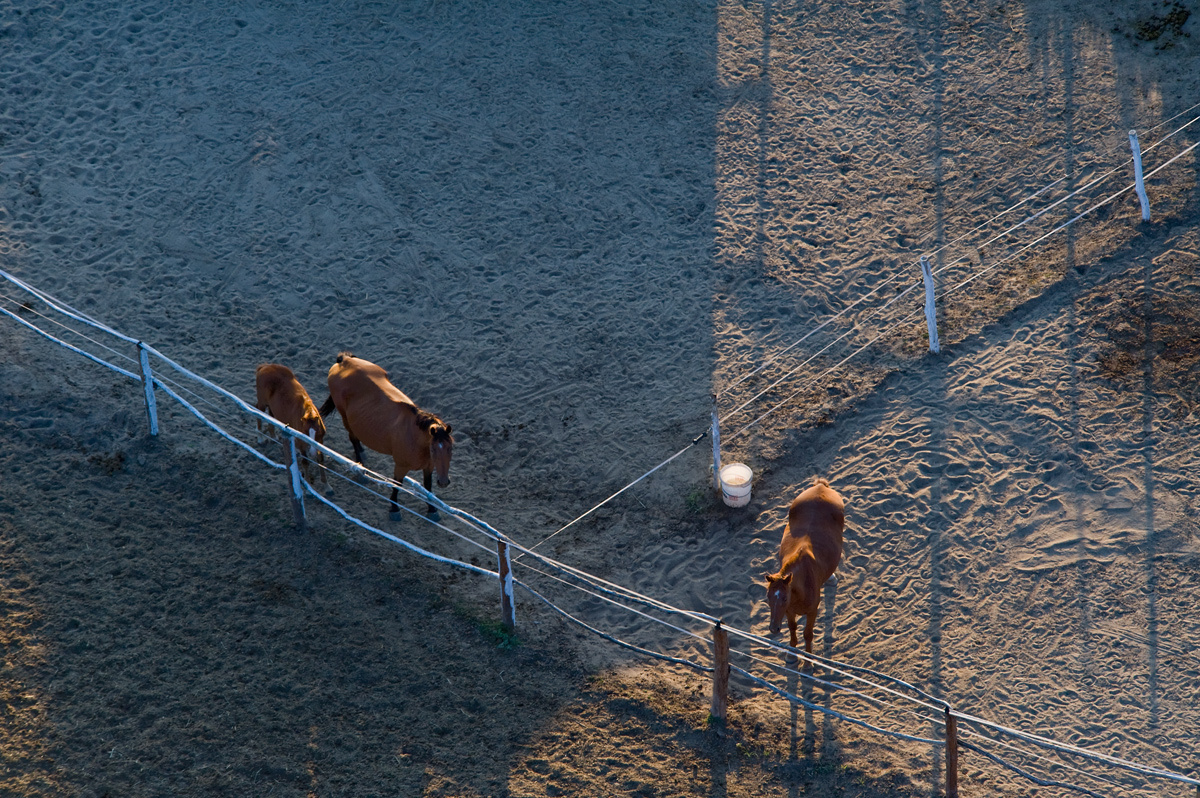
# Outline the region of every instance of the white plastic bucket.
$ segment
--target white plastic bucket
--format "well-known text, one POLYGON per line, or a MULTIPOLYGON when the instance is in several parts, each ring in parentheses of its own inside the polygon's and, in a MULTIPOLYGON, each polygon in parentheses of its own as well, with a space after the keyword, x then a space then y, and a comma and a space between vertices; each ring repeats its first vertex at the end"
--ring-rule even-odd
POLYGON ((751 498, 752 470, 747 465, 739 463, 730 463, 722 467, 720 471, 720 477, 722 492, 722 497, 725 504, 731 507, 742 507, 747 505, 751 498))

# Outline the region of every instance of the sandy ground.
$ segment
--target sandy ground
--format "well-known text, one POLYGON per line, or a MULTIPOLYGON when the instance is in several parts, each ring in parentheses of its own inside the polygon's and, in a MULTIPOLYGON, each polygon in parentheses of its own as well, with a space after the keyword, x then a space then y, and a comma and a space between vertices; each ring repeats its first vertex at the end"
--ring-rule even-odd
MULTIPOLYGON (((320 402, 326 369, 343 348, 384 365, 409 396, 453 425, 457 444, 447 500, 532 545, 687 445, 708 426, 711 393, 719 393, 727 460, 748 462, 757 474, 750 506, 732 511, 711 495, 707 440, 543 546, 547 554, 658 598, 766 633, 760 576, 772 563, 788 502, 819 474, 847 497, 847 552, 818 624, 819 652, 908 680, 970 714, 1180 773, 1197 774, 1200 554, 1197 459, 1200 358, 1200 239, 1194 154, 1149 181, 1153 220, 1143 224, 1131 193, 1023 250, 1129 181, 1128 130, 1150 144, 1196 116, 1200 93, 1200 11, 1193 2, 775 3, 124 3, 0 2, 0 266, 250 400, 256 364, 287 363, 320 402), (977 275, 939 305, 942 354, 928 355, 916 283, 920 254, 929 253, 944 289, 977 275), (1054 205, 1112 168, 1122 176, 1054 205), (994 237, 1040 210, 1016 235, 994 237)), ((138 386, 37 337, 0 319, 0 695, 0 794, 19 796, 308 795, 551 796, 933 795, 942 791, 942 754, 783 703, 737 678, 725 733, 708 726, 707 678, 590 637, 520 594, 516 639, 501 629, 495 583, 417 558, 311 504, 310 532, 295 531, 282 477, 214 436, 161 396, 163 434, 149 438, 138 386)), ((493 568, 487 556, 405 520, 335 478, 332 492, 372 524, 493 568)), ((702 662, 708 649, 594 602, 570 608, 646 647, 702 662)), ((960 791, 967 796, 1077 794, 1030 783, 966 751, 960 791)), ((1191 789, 1070 762, 1088 772, 1038 770, 1102 794, 1191 795, 1191 789)), ((786 689, 922 737, 940 732, 791 680, 786 689)), ((1147 155, 1148 170, 1197 140, 1194 126, 1147 155)), ((341 422, 331 419, 328 442, 349 454, 341 422)), ((26 297, 3 286, 0 303, 13 312, 26 297)), ((20 316, 48 326, 36 301, 20 316)))

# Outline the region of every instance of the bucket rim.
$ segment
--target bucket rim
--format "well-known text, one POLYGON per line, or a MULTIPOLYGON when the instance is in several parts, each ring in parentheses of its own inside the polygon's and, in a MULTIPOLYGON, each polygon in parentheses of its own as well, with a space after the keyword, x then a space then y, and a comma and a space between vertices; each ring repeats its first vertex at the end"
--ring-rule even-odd
POLYGON ((736 483, 748 483, 752 481, 753 475, 753 471, 748 465, 737 462, 722 465, 719 474, 723 483, 727 481, 732 481, 736 483))

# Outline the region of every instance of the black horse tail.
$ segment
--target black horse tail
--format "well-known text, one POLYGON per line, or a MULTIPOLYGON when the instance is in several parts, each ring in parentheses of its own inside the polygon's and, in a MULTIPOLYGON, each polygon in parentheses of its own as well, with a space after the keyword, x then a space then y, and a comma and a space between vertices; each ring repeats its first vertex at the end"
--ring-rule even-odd
POLYGON ((331 413, 335 406, 332 396, 330 395, 320 407, 319 412, 322 418, 326 417, 331 413))

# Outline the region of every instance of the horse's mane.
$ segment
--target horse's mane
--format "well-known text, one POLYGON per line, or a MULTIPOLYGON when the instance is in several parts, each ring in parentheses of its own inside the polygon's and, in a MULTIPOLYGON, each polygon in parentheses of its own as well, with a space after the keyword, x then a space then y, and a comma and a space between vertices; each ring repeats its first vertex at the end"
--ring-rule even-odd
POLYGON ((353 353, 349 351, 341 351, 337 356, 336 363, 341 364, 345 358, 350 358, 354 357, 353 353))
POLYGON ((796 563, 803 555, 807 555, 810 560, 814 559, 811 546, 807 547, 798 547, 791 552, 787 558, 781 565, 779 572, 781 574, 786 574, 795 567, 796 563))
POLYGON ((416 422, 419 428, 425 431, 429 431, 431 427, 437 426, 432 432, 434 440, 444 440, 450 438, 450 428, 439 418, 433 414, 419 409, 414 406, 414 410, 416 413, 416 422))

